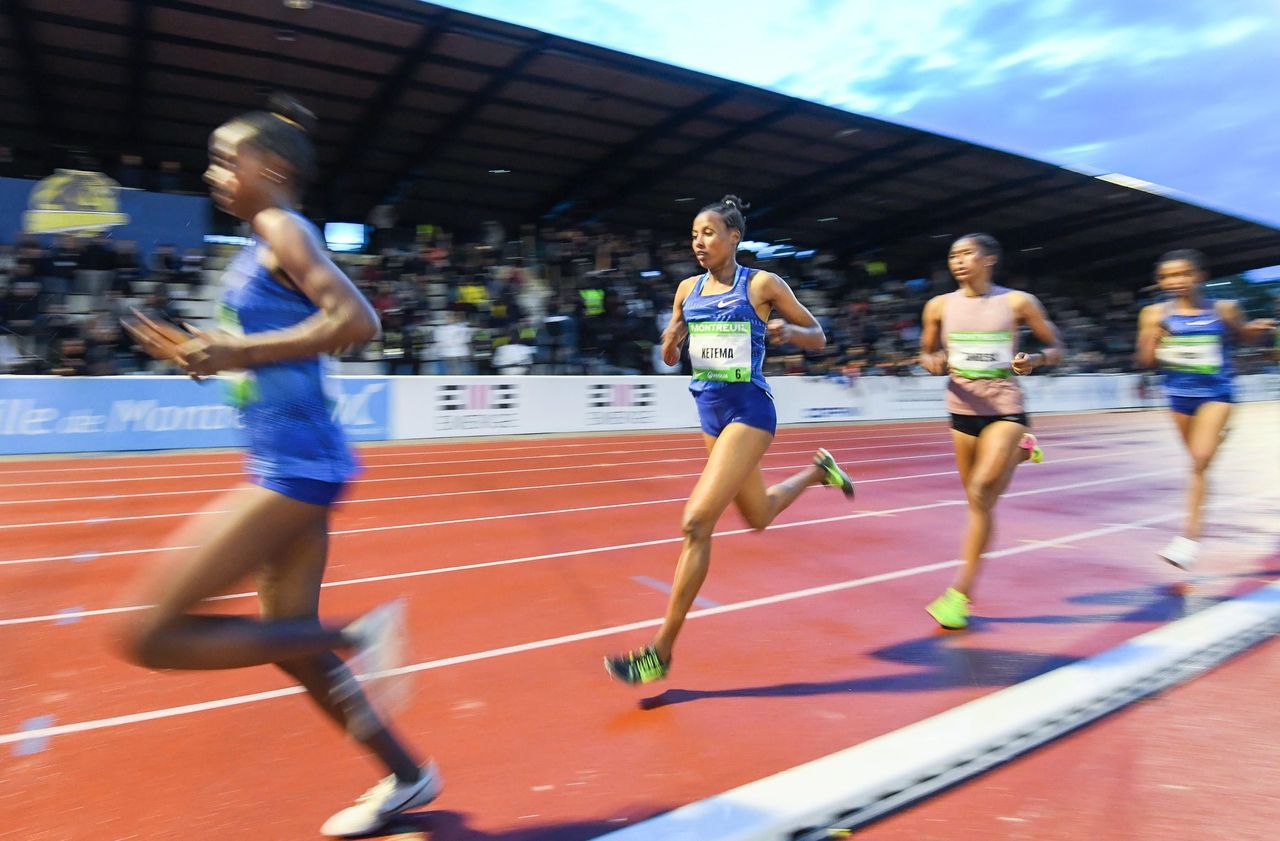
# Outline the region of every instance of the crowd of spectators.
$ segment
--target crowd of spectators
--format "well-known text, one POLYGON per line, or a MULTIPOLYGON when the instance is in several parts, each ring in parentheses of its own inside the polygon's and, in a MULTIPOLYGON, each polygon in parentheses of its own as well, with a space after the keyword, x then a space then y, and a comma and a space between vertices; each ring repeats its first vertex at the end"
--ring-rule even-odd
MULTIPOLYGON (((459 242, 435 232, 414 248, 384 248, 373 254, 333 254, 335 260, 368 297, 382 319, 383 337, 346 357, 347 370, 397 374, 638 374, 679 372, 665 367, 656 348, 679 280, 699 271, 685 242, 665 242, 646 231, 625 235, 588 226, 508 232, 493 224, 477 241, 459 242)), ((207 326, 212 323, 217 274, 235 248, 223 245, 197 250, 160 246, 141 256, 135 243, 98 237, 62 237, 45 246, 31 238, 0 246, 0 372, 93 375, 163 371, 163 367, 140 354, 118 324, 132 306, 155 318, 207 326)), ((842 263, 827 255, 809 252, 766 256, 741 252, 741 262, 783 275, 823 325, 829 341, 822 352, 770 346, 765 373, 842 377, 923 375, 916 361, 922 308, 929 297, 955 287, 941 262, 928 277, 898 278, 882 263, 862 260, 842 263)), ((1011 276, 1001 282, 1036 293, 1063 332, 1069 355, 1054 373, 1107 373, 1133 370, 1132 351, 1138 312, 1152 290, 1080 290, 1047 278, 1011 276)), ((1268 353, 1243 350, 1237 364, 1243 372, 1262 370, 1273 364, 1268 353)))
POLYGON ((106 375, 148 370, 148 358, 138 351, 119 325, 132 307, 175 322, 183 317, 170 298, 184 289, 195 295, 205 286, 203 250, 181 252, 163 245, 143 257, 134 243, 98 237, 83 238, 66 236, 45 246, 35 239, 19 239, 15 244, 0 244, 0 373, 49 373, 71 375, 106 375))

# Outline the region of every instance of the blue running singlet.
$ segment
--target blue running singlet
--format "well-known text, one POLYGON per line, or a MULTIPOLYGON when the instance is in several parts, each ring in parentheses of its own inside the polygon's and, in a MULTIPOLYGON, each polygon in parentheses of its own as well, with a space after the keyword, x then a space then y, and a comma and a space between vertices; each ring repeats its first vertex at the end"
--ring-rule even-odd
POLYGON ((683 303, 682 311, 689 331, 689 349, 694 378, 689 389, 696 394, 705 390, 714 390, 735 384, 752 383, 767 392, 771 391, 762 371, 765 352, 765 325, 748 299, 748 284, 751 271, 745 267, 738 267, 731 290, 720 294, 704 295, 703 288, 710 275, 709 271, 701 277, 683 303))
MULTIPOLYGON (((240 409, 242 425, 247 436, 247 471, 258 479, 288 477, 343 483, 357 473, 357 465, 340 424, 331 416, 337 398, 329 391, 326 378, 331 360, 326 356, 312 356, 224 374, 229 401, 240 409)), ((305 295, 276 281, 258 258, 259 244, 256 240, 242 250, 224 272, 218 318, 220 328, 245 335, 291 327, 314 315, 319 309, 305 295)))
POLYGON ((1164 374, 1165 393, 1170 396, 1221 400, 1230 403, 1233 397, 1233 371, 1229 329, 1213 305, 1201 313, 1190 315, 1174 315, 1172 302, 1165 305, 1163 321, 1168 332, 1157 349, 1157 359, 1164 374))

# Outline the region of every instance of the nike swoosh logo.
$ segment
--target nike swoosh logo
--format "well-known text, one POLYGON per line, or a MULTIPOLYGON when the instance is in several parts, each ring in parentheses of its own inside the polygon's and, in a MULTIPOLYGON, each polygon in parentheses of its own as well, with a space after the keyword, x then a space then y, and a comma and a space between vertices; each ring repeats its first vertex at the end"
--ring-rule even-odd
POLYGON ((413 801, 423 795, 428 793, 435 781, 434 775, 424 774, 420 780, 410 786, 402 787, 401 796, 395 800, 388 800, 379 809, 379 816, 388 816, 396 814, 414 805, 425 805, 423 804, 414 804, 413 801))
POLYGON ((738 303, 741 299, 735 299, 731 300, 722 300, 716 303, 717 308, 724 308, 729 305, 738 303))

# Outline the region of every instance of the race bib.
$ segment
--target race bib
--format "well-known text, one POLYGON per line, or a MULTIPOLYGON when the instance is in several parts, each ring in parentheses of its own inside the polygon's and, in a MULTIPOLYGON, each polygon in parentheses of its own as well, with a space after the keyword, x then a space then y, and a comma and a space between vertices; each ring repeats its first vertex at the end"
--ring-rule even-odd
MULTIPOLYGON (((252 371, 239 370, 237 371, 223 371, 217 376, 223 385, 225 400, 229 405, 241 408, 257 401, 259 393, 256 378, 252 371)), ((217 323, 219 328, 226 332, 236 335, 244 335, 237 312, 226 304, 220 304, 217 310, 217 323)))
POLYGON ((948 364, 951 373, 971 379, 1006 378, 1012 375, 1013 342, 1011 334, 1006 331, 994 332, 955 332, 947 334, 948 364))
POLYGON ((688 325, 690 340, 690 355, 694 380, 728 382, 747 382, 751 380, 752 367, 751 326, 748 322, 695 322, 688 325))
POLYGON ((1223 350, 1220 337, 1216 335, 1189 335, 1187 336, 1167 336, 1162 339, 1157 350, 1157 359, 1166 370, 1182 373, 1209 374, 1219 374, 1223 366, 1223 350))

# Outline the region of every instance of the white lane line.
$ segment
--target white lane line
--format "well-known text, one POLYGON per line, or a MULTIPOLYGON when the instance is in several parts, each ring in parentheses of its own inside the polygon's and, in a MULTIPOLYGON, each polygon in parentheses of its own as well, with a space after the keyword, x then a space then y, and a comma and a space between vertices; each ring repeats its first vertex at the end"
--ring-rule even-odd
MULTIPOLYGON (((605 484, 616 484, 697 476, 699 472, 668 473, 651 476, 625 477, 586 481, 452 491, 350 499, 342 501, 344 505, 470 495, 495 494, 536 489, 578 487, 605 484)), ((20 523, 0 524, 0 530, 83 524, 103 522, 119 522, 137 519, 158 519, 190 516, 200 511, 118 516, 58 521, 25 521, 20 523)), ((7 505, 100 500, 104 501, 151 496, 180 496, 236 490, 238 485, 219 489, 59 498, 35 500, 20 500, 0 501, 0 505, 7 505)), ((382 479, 358 479, 353 485, 358 488, 372 482, 424 480, 447 478, 500 476, 518 472, 534 472, 586 468, 581 466, 508 471, 475 472, 455 474, 397 477, 382 479)), ((935 457, 949 457, 953 454, 948 450, 943 452, 841 462, 846 466, 851 466, 935 457)), ((620 463, 636 464, 702 462, 703 458, 692 458, 620 463)), ((807 465, 761 466, 761 471, 797 470, 807 465)), ((1093 439, 1064 439, 1056 443, 1066 446, 1093 441, 1093 439)), ((844 448, 827 448, 834 453, 873 448, 854 447, 844 448)), ((797 452, 778 451, 766 455, 796 455, 797 452)), ((1077 460, 1077 458, 1055 459, 1052 463, 1077 460)), ((1084 458, 1108 457, 1109 454, 1095 454, 1084 458)), ((1131 444, 1124 452, 1136 451, 1131 444)), ((618 465, 602 464, 590 468, 618 465)), ((808 450, 798 451, 807 455, 808 450)))
MULTIPOLYGON (((360 585, 524 564, 539 561, 606 553, 680 543, 683 537, 668 537, 606 546, 561 551, 536 555, 443 567, 415 570, 324 582, 322 588, 360 585)), ((860 512, 844 515, 773 524, 768 529, 773 531, 861 519, 965 505, 965 500, 956 499, 890 509, 860 512)), ((1120 477, 1067 484, 1026 491, 1026 495, 1051 493, 1130 481, 1140 478, 1167 475, 1179 472, 1176 468, 1120 477)), ((51 621, 65 617, 64 613, 0 619, 0 627, 51 621)), ((77 615, 83 617, 106 615, 145 610, 151 605, 134 605, 86 611, 77 615)), ((741 528, 716 532, 712 537, 724 537, 757 533, 752 528, 741 528)), ((256 597, 256 592, 243 592, 214 597, 208 601, 222 601, 256 597)), ((161 549, 144 551, 166 551, 161 549)))
MULTIPOLYGON (((497 452, 517 452, 528 455, 530 451, 635 445, 634 452, 654 451, 647 443, 663 443, 672 438, 688 438, 697 433, 695 429, 677 429, 648 435, 627 435, 598 440, 552 444, 529 440, 522 446, 484 446, 474 449, 462 449, 461 445, 442 442, 425 449, 391 443, 390 447, 356 444, 361 458, 375 467, 388 465, 372 464, 373 459, 388 459, 440 454, 443 449, 450 455, 487 455, 497 452)), ((945 419, 924 418, 916 421, 806 428, 793 426, 779 431, 777 444, 819 443, 843 436, 858 440, 887 440, 933 436, 946 431, 945 419), (862 435, 859 430, 903 433, 895 435, 862 435), (802 437, 814 433, 817 429, 826 430, 827 434, 816 437, 802 437), (924 431, 910 432, 925 427, 924 431)), ((237 463, 241 457, 239 449, 231 449, 224 457, 201 461, 146 461, 140 464, 113 464, 108 466, 39 468, 39 464, 68 463, 66 458, 53 459, 35 456, 31 465, 15 469, 0 469, 0 475, 31 475, 35 473, 54 473, 174 468, 200 466, 225 466, 237 463)), ((1089 413, 1098 417, 1100 422, 1090 424, 1068 423, 1057 425, 1076 433, 1085 429, 1114 430, 1119 434, 1140 430, 1145 426, 1118 428, 1101 413, 1089 413)), ((137 455, 137 460, 165 457, 164 455, 137 455)), ((1063 415, 1041 415, 1047 419, 1067 420, 1063 415)), ((106 456, 122 462, 130 457, 106 456)), ((1046 428, 1045 435, 1054 435, 1054 429, 1046 428)), ((582 452, 568 455, 591 455, 595 453, 582 452)), ((82 459, 99 458, 88 454, 82 459)), ((695 447, 663 449, 701 449, 695 447)), ((568 457, 553 454, 546 457, 568 457)))
MULTIPOLYGON (((705 456, 705 446, 692 446, 603 450, 587 453, 516 456, 489 458, 400 461, 387 463, 366 463, 367 470, 445 465, 450 466, 500 462, 527 462, 560 459, 586 459, 602 456, 641 454, 660 452, 694 452, 698 454, 687 460, 694 460, 705 456)), ((27 481, 0 483, 0 488, 15 488, 65 485, 215 478, 233 475, 242 475, 243 471, 232 472, 182 473, 175 475, 155 475, 108 478, 93 478, 41 481, 27 481)), ((92 470, 115 470, 119 468, 60 469, 49 471, 28 471, 25 475, 36 473, 72 473, 79 475, 92 470)), ((839 449, 887 449, 900 448, 902 443, 846 447, 839 449)), ((811 439, 814 444, 836 442, 826 448, 834 451, 842 439, 828 437, 811 439)), ((923 433, 907 437, 927 437, 935 439, 935 443, 943 443, 950 440, 933 433, 923 433)), ((511 471, 503 470, 476 472, 477 475, 498 475, 511 471)), ((779 442, 782 447, 806 443, 800 440, 779 442)), ((235 463, 217 462, 217 466, 232 467, 235 463)), ((571 465, 570 467, 594 466, 594 463, 586 465, 571 465)), ((858 437, 847 440, 863 440, 858 437)), ((165 467, 176 465, 159 465, 165 467)))
POLYGON ((190 489, 175 491, 144 492, 80 496, 5 500, 0 500, 0 506, 36 505, 72 502, 112 501, 120 500, 178 496, 193 496, 211 494, 219 494, 238 489, 239 485, 223 485, 218 487, 199 489, 190 489))
MULTIPOLYGON (((595 509, 589 508, 574 508, 532 512, 514 513, 481 517, 419 522, 352 529, 330 530, 333 536, 460 524, 490 520, 511 519, 536 515, 549 515, 595 509)), ((61 555, 0 560, 0 567, 76 559, 80 554, 65 554, 61 555)), ((176 549, 194 548, 188 545, 119 550, 96 553, 97 557, 107 557, 134 554, 148 554, 176 549)), ((951 452, 923 456, 912 456, 865 460, 845 463, 853 465, 884 461, 910 460, 925 457, 949 457, 951 452)), ((921 478, 942 475, 953 471, 947 471, 942 473, 925 473, 899 477, 885 477, 878 479, 856 480, 861 484, 910 478, 921 478)), ((1099 453, 1090 455, 1056 460, 1050 464, 1061 464, 1078 461, 1112 458, 1112 453, 1099 453)), ((625 507, 629 505, 655 504, 674 501, 670 499, 617 504, 609 507, 625 507)), ((1163 449, 1163 444, 1150 447, 1132 448, 1126 452, 1156 449, 1163 449)), ((805 465, 778 467, 764 469, 799 469, 805 465)), ((143 518, 152 517, 157 518, 171 515, 144 515, 143 518)), ((200 512, 187 512, 186 516, 200 512)), ((22 527, 21 523, 12 527, 22 527)))
MULTIPOLYGON (((439 453, 443 455, 466 455, 472 453, 486 456, 494 452, 517 452, 523 455, 479 458, 376 463, 373 458, 407 458, 417 455, 432 455, 431 451, 385 453, 360 451, 359 457, 372 468, 411 466, 465 464, 488 462, 575 458, 584 458, 592 456, 652 452, 705 451, 701 445, 666 447, 639 446, 621 449, 616 448, 582 452, 539 454, 529 452, 540 448, 501 447, 485 450, 439 453)), ((205 466, 234 466, 242 455, 237 451, 224 458, 206 461, 172 462, 157 462, 100 466, 88 466, 0 470, 0 476, 13 475, 23 476, 70 473, 75 474, 132 470, 149 470, 154 471, 205 466)), ((928 437, 939 437, 939 430, 898 435, 847 436, 849 440, 897 440, 928 437)), ((795 435, 777 439, 777 444, 786 445, 846 440, 844 436, 827 436, 804 438, 795 435)), ((4 487, 23 486, 24 482, 0 485, 4 487)), ((183 478, 183 476, 157 476, 152 478, 183 478)), ((681 436, 686 439, 693 438, 688 430, 681 436)), ((881 448, 896 446, 892 444, 881 444, 881 448)))
MULTIPOLYGON (((634 465, 687 463, 705 461, 705 448, 702 456, 598 462, 576 465, 541 466, 535 467, 408 476, 378 477, 362 476, 358 481, 362 484, 471 477, 500 476, 521 473, 533 473, 575 470, 585 470, 634 465)), ((41 481, 7 484, 0 487, 38 487, 92 484, 96 485, 211 478, 236 477, 245 477, 244 471, 235 471, 167 477, 140 476, 97 479, 41 481)), ((770 451, 767 455, 794 455, 812 453, 809 448, 801 450, 770 451)), ((395 467, 416 466, 412 463, 379 465, 377 469, 395 467)), ((828 448, 834 452, 849 448, 828 448)))
MULTIPOLYGON (((672 451, 694 451, 705 454, 704 447, 690 446, 674 448, 643 448, 557 455, 433 461, 414 461, 372 464, 365 464, 368 470, 421 466, 471 464, 500 461, 528 461, 557 458, 584 458, 597 456, 672 451)), ((191 473, 168 476, 146 476, 75 479, 0 483, 0 488, 17 488, 166 481, 179 481, 244 475, 243 470, 204 473, 191 473)), ((451 478, 459 476, 503 475, 509 473, 580 469, 592 469, 597 467, 700 460, 704 455, 696 455, 692 457, 637 461, 595 462, 590 464, 484 471, 474 471, 418 477, 389 477, 363 478, 362 482, 381 481, 402 481, 408 478, 451 478)), ((848 439, 828 437, 805 439, 816 444, 826 444, 831 452, 873 449, 898 448, 901 444, 889 444, 858 446, 841 446, 841 441, 860 441, 865 439, 854 435, 848 439)), ((765 455, 793 455, 810 452, 806 448, 801 450, 771 450, 765 455)), ((930 437, 940 444, 950 442, 949 437, 940 437, 934 432, 906 437, 930 437)), ((789 439, 777 442, 779 446, 789 446, 806 443, 802 440, 789 439)), ((1112 438, 1137 435, 1139 431, 1126 430, 1107 437, 1112 438)), ((1056 443, 1053 435, 1046 433, 1041 436, 1046 443, 1056 443)), ((1098 436, 1094 435, 1088 440, 1097 442, 1098 436)), ((23 500, 11 500, 8 504, 19 503, 23 500)), ((67 470, 79 474, 84 470, 67 470)))
MULTIPOLYGON (((535 468, 531 470, 478 471, 454 474, 440 474, 379 478, 360 478, 353 483, 357 488, 369 482, 427 480, 447 478, 501 476, 518 472, 540 472, 554 470, 590 469, 636 464, 640 465, 662 463, 699 463, 705 461, 705 448, 697 448, 701 456, 687 458, 535 468)), ((110 520, 116 522, 125 520, 188 516, 197 512, 129 516, 60 521, 33 521, 0 525, 0 529, 30 528, 45 525, 68 525, 110 520)), ((433 494, 348 500, 345 504, 354 504, 438 495, 443 496, 473 493, 498 493, 521 488, 497 488, 433 494)), ((34 502, 57 502, 98 500, 111 501, 135 495, 111 495, 38 500, 11 500, 0 504, 30 504, 34 502)), ((532 487, 565 487, 583 485, 617 483, 653 478, 668 478, 670 474, 654 477, 628 477, 577 483, 565 483, 532 487)), ((916 459, 940 454, 928 454, 844 462, 850 466, 875 462, 916 459)), ((900 445, 877 445, 868 447, 827 447, 830 452, 837 453, 873 449, 897 449, 900 445)), ((806 449, 798 451, 771 451, 765 455, 785 456, 810 453, 806 449)), ((163 492, 159 495, 186 495, 187 491, 163 492)), ((119 481, 142 481, 141 476, 119 481)), ((765 467, 761 469, 777 470, 781 467, 765 467)), ((90 480, 95 482, 117 480, 90 480)), ((699 475, 695 473, 675 475, 699 475)), ((234 485, 225 490, 236 489, 234 485)), ((935 444, 945 443, 940 439, 935 444)), ((201 493, 212 491, 195 491, 201 493)))
MULTIPOLYGON (((0 735, 0 745, 35 738, 48 738, 174 717, 258 702, 302 693, 303 689, 296 686, 196 703, 0 735)), ((613 626, 412 664, 385 672, 387 676, 406 674, 464 664, 620 634, 661 625, 662 620, 658 618, 613 626)), ((859 578, 689 612, 688 618, 695 619, 773 605, 842 591, 959 566, 960 560, 950 560, 859 578)), ((1179 518, 1183 513, 1173 512, 1140 519, 1126 524, 1087 530, 1060 536, 1055 540, 1066 542, 1084 540, 1117 533, 1136 527, 1179 518)), ((988 553, 989 558, 1005 557, 1037 551, 1040 547, 1024 545, 988 553)))

